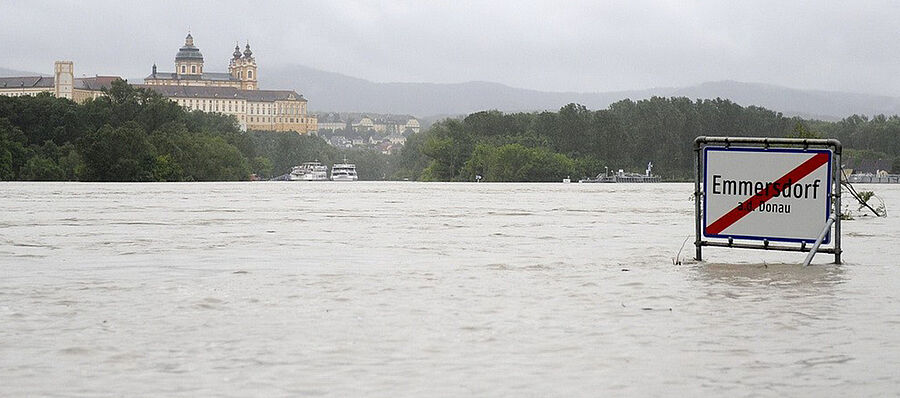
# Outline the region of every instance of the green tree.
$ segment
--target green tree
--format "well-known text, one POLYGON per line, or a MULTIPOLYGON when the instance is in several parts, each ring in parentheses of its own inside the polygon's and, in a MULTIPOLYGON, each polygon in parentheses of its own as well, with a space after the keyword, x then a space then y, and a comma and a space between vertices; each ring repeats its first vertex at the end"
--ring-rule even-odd
POLYGON ((154 160, 152 175, 154 181, 173 182, 184 181, 184 171, 179 163, 172 154, 168 154, 157 155, 154 160))
POLYGON ((57 162, 63 173, 63 179, 67 181, 76 181, 80 180, 80 177, 84 171, 84 163, 76 148, 72 144, 68 144, 62 148, 62 153, 57 162))
POLYGON ((331 164, 338 160, 337 150, 318 136, 302 135, 292 133, 259 131, 254 131, 249 133, 257 156, 267 157, 272 163, 273 174, 280 175, 289 172, 293 166, 306 162, 317 160, 325 164, 331 164))
POLYGON ((424 154, 433 160, 423 173, 423 180, 460 180, 460 169, 469 157, 474 149, 475 141, 471 133, 466 130, 464 125, 460 121, 448 119, 433 126, 430 130, 422 149, 424 154))
POLYGON ((53 160, 43 155, 37 155, 28 159, 22 171, 23 179, 31 181, 59 181, 65 179, 65 173, 53 160))
POLYGON ((80 154, 84 162, 84 170, 83 177, 89 181, 152 181, 155 162, 154 150, 141 126, 134 122, 128 122, 117 128, 107 125, 85 137, 80 146, 80 154))
POLYGON ((797 121, 794 126, 791 133, 787 136, 790 138, 815 139, 822 138, 822 135, 809 129, 801 122, 797 121))
POLYGON ((409 136, 396 157, 395 155, 396 170, 394 174, 394 178, 400 180, 406 179, 411 180, 421 180, 422 172, 428 165, 430 159, 424 154, 423 150, 427 135, 426 133, 417 133, 409 136))
POLYGON ((184 179, 190 181, 244 181, 249 179, 250 171, 249 161, 243 156, 237 148, 229 144, 221 137, 199 134, 200 135, 182 136, 179 145, 183 150, 178 158, 178 162, 183 169, 184 179))
POLYGON ((29 153, 25 146, 26 138, 20 129, 15 126, 6 118, 0 117, 0 180, 16 180, 20 174, 20 171, 27 161, 29 156, 29 153))
POLYGON ((271 161, 267 158, 262 156, 257 156, 252 159, 251 164, 251 171, 255 174, 261 177, 265 178, 269 178, 273 177, 273 165, 271 161))
POLYGON ((475 175, 481 175, 485 181, 509 182, 548 181, 560 181, 564 178, 572 175, 575 170, 575 162, 564 155, 553 152, 545 148, 528 148, 518 144, 509 144, 497 147, 480 144, 475 149, 472 156, 466 163, 463 169, 463 176, 469 180, 474 180, 475 175))

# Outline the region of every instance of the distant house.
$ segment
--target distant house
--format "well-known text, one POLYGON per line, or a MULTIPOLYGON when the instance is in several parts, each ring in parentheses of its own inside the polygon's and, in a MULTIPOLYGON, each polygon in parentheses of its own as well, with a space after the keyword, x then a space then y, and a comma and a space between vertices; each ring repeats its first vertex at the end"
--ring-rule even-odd
POLYGON ((375 129, 375 125, 372 119, 365 115, 357 122, 352 124, 352 127, 357 131, 363 132, 371 130, 377 131, 375 129))
POLYGON ((347 113, 343 114, 335 113, 322 113, 317 115, 318 119, 318 131, 326 131, 351 130, 363 133, 368 131, 372 131, 381 134, 382 136, 394 134, 402 134, 408 130, 418 134, 422 126, 418 120, 411 116, 391 115, 372 116, 365 114, 357 114, 347 113))
POLYGON ((361 146, 367 142, 367 139, 359 134, 354 132, 350 132, 352 133, 348 134, 348 138, 351 142, 352 145, 357 147, 361 146))
POLYGON ((336 113, 327 113, 323 114, 318 114, 318 130, 320 133, 325 132, 332 132, 344 130, 347 126, 347 123, 341 119, 340 115, 336 113))
POLYGON ((376 148, 384 154, 390 155, 391 154, 397 149, 397 146, 389 141, 386 140, 376 145, 376 148))
POLYGON ((333 112, 317 114, 319 133, 323 135, 331 145, 342 148, 357 147, 375 148, 383 151, 389 149, 380 145, 385 142, 393 144, 394 149, 405 144, 406 139, 411 135, 419 132, 421 128, 420 122, 414 117, 407 115, 374 115, 355 113, 340 113, 333 112))
POLYGON ((352 148, 353 144, 351 140, 346 137, 339 135, 331 137, 328 141, 332 146, 340 148, 352 148))
POLYGON ((852 159, 843 167, 851 174, 891 174, 893 165, 891 160, 883 159, 873 160, 875 159, 852 159))
POLYGON ((404 145, 407 137, 406 135, 397 132, 393 132, 385 138, 385 139, 389 141, 393 144, 402 145, 404 145))

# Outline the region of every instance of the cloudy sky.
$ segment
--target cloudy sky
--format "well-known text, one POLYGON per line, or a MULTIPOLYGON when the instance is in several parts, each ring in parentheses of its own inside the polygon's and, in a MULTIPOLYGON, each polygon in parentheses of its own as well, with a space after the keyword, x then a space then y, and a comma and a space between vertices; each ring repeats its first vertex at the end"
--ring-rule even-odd
POLYGON ((206 59, 206 71, 224 71, 236 41, 251 43, 263 77, 267 65, 299 64, 380 82, 437 82, 492 81, 518 87, 552 91, 604 91, 686 85, 719 80, 771 83, 790 87, 900 95, 900 2, 882 1, 600 1, 415 1, 391 2, 309 1, 156 1, 152 2, 88 0, 74 1, 0 0, 0 67, 50 73, 54 59, 72 59, 78 75, 111 74, 129 77, 145 77, 155 61, 162 71, 172 71, 175 54, 189 28, 206 59))

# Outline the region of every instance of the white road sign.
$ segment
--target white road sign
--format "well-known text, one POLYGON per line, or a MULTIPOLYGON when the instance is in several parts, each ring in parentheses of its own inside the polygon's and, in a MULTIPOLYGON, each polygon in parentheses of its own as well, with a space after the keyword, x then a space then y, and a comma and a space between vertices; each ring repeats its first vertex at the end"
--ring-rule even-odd
MULTIPOLYGON (((831 189, 832 151, 826 150, 778 149, 721 147, 704 147, 704 188, 703 235, 707 237, 799 242, 815 242, 831 212, 830 199, 831 189)), ((830 241, 830 235, 825 242, 830 241)))

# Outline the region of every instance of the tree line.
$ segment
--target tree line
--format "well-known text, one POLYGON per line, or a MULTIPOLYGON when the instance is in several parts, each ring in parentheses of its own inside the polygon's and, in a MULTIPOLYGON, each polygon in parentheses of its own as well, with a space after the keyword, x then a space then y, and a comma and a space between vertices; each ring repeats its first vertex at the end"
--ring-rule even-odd
POLYGON ((292 166, 315 159, 328 163, 341 160, 345 157, 361 164, 360 179, 382 179, 388 174, 386 156, 373 151, 341 151, 328 145, 319 137, 270 132, 242 132, 234 117, 197 111, 190 112, 151 90, 136 88, 120 80, 113 83, 103 96, 80 104, 47 94, 17 97, 0 96, 0 180, 79 181, 247 181, 253 173, 264 179, 287 173, 292 166))
POLYGON ((507 113, 496 111, 475 112, 460 120, 445 120, 434 125, 426 132, 410 138, 397 159, 397 174, 411 179, 431 181, 473 181, 477 175, 488 181, 559 181, 565 177, 578 178, 596 176, 607 168, 643 172, 649 161, 654 164, 653 172, 670 181, 692 180, 694 156, 693 141, 696 136, 829 137, 840 139, 846 149, 845 158, 891 159, 898 170, 900 165, 900 116, 852 116, 837 122, 806 120, 755 106, 744 107, 725 99, 653 98, 639 101, 621 100, 604 109, 593 111, 579 104, 568 104, 557 112, 507 113))
POLYGON ((477 175, 488 181, 558 181, 568 176, 574 179, 595 176, 606 168, 641 171, 652 161, 655 173, 670 181, 691 180, 693 169, 693 138, 699 136, 834 137, 844 142, 845 156, 892 160, 900 171, 900 117, 879 115, 871 118, 855 115, 836 122, 800 119, 756 106, 744 107, 724 99, 653 98, 639 101, 623 100, 598 111, 576 104, 568 104, 556 112, 504 113, 493 110, 473 113, 461 119, 445 119, 420 134, 412 134, 399 154, 385 155, 375 150, 337 149, 316 136, 264 131, 242 132, 234 116, 185 110, 157 93, 117 81, 107 90, 106 95, 81 104, 44 94, 33 97, 0 97, 0 180, 137 181, 237 181, 250 179, 253 174, 264 179, 287 173, 292 166, 316 159, 328 165, 346 160, 356 163, 361 180, 473 181, 477 175))

